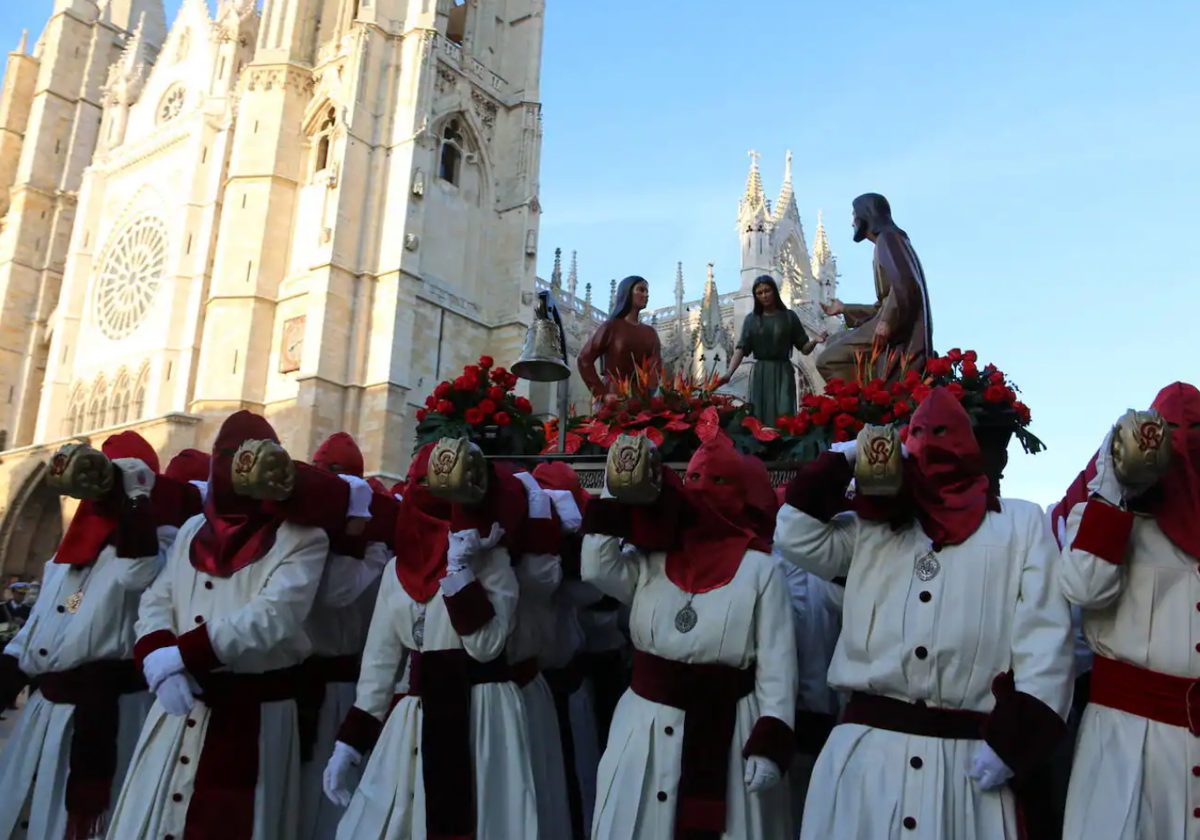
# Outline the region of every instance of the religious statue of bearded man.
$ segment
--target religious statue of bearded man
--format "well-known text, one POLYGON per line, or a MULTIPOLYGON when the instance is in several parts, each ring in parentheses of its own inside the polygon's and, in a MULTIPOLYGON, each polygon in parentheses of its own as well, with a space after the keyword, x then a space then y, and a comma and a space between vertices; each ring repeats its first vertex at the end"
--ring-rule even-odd
POLYGON ((818 371, 826 381, 838 378, 857 382, 859 372, 858 357, 866 353, 874 368, 870 375, 893 381, 900 378, 904 360, 908 367, 921 371, 927 358, 932 356, 932 318, 926 283, 920 261, 906 233, 895 224, 887 198, 879 194, 866 193, 853 200, 854 242, 869 240, 876 245, 873 262, 877 302, 869 305, 848 305, 837 299, 821 306, 828 316, 843 315, 847 329, 830 337, 817 363, 818 371))

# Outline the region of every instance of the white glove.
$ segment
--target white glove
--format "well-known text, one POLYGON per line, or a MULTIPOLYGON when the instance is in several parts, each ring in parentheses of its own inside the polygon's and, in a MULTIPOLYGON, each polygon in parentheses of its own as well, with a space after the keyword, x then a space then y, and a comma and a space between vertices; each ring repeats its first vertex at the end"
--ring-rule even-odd
POLYGON ((180 672, 166 677, 154 692, 159 702, 168 715, 181 716, 188 714, 193 708, 195 704, 194 694, 189 678, 180 672))
POLYGON ((851 467, 855 467, 858 452, 857 439, 845 442, 835 443, 830 447, 830 451, 842 454, 847 460, 851 467))
POLYGON ((338 741, 323 773, 323 787, 326 797, 336 805, 345 808, 350 803, 349 777, 352 769, 361 764, 362 756, 359 752, 343 742, 338 741))
POLYGON ((160 685, 170 676, 184 673, 185 668, 178 645, 158 649, 146 656, 143 663, 143 672, 150 690, 156 693, 160 685))
POLYGON ((134 500, 148 498, 155 484, 155 473, 142 460, 135 458, 121 458, 113 460, 113 464, 117 467, 121 475, 124 492, 129 499, 134 500))
POLYGON ((975 781, 982 790, 991 790, 1004 784, 1013 776, 1013 772, 986 742, 981 742, 974 753, 971 770, 967 775, 975 781))
POLYGON ((208 490, 208 481, 201 481, 193 480, 188 482, 198 489, 201 499, 202 504, 207 500, 208 490))
POLYGON ((561 490, 544 490, 545 494, 549 497, 559 518, 563 531, 569 533, 577 531, 582 526, 582 514, 574 497, 569 491, 561 490))
POLYGON ((395 493, 394 495, 393 493, 394 498, 399 502, 403 502, 403 495, 399 493, 395 493))
POLYGON ((515 476, 523 485, 526 493, 530 519, 547 519, 551 517, 551 501, 534 477, 529 472, 521 472, 515 476))
POLYGON ((1110 504, 1119 507, 1124 507, 1125 497, 1125 489, 1117 479, 1112 456, 1112 446, 1113 432, 1109 431, 1104 440, 1096 459, 1097 474, 1088 484, 1089 492, 1098 496, 1110 504))
POLYGON ((351 475, 339 474, 339 478, 349 485, 350 491, 350 499, 347 511, 347 518, 364 519, 371 519, 370 509, 373 496, 373 491, 368 482, 361 478, 351 475))
POLYGON ((494 522, 487 538, 481 538, 476 528, 454 532, 450 534, 447 556, 448 566, 448 572, 452 573, 467 568, 471 560, 484 551, 494 548, 506 532, 499 524, 494 522))
POLYGON ((780 780, 782 775, 779 767, 772 760, 759 756, 752 756, 746 760, 744 779, 748 792, 757 793, 775 786, 780 780))

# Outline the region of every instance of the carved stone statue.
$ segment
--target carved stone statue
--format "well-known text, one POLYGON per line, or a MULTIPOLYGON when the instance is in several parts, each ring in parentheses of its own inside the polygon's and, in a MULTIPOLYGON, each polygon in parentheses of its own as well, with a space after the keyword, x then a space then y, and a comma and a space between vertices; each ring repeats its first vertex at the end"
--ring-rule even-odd
POLYGON ((817 371, 828 381, 837 377, 854 382, 858 377, 857 354, 864 352, 875 357, 873 375, 890 381, 899 378, 903 360, 911 367, 920 370, 929 356, 933 355, 931 309, 921 263, 906 233, 894 223, 888 201, 881 195, 868 192, 853 201, 854 241, 868 239, 875 244, 874 271, 877 301, 868 305, 847 305, 836 299, 822 306, 828 316, 844 316, 847 330, 831 336, 817 362, 817 371))
POLYGON ((622 280, 617 290, 612 314, 594 333, 579 353, 578 368, 584 381, 597 400, 614 391, 615 380, 632 376, 639 365, 647 365, 656 372, 661 368, 661 348, 658 333, 653 327, 640 323, 640 313, 648 305, 648 282, 639 276, 630 276, 622 280), (596 371, 596 361, 601 362, 601 372, 596 371))

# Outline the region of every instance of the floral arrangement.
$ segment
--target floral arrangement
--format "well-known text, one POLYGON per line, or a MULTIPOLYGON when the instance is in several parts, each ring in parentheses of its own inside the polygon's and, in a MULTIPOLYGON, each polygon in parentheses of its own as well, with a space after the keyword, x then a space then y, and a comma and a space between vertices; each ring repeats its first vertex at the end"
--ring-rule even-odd
POLYGON ((860 365, 860 382, 830 381, 821 395, 808 394, 802 398, 801 409, 795 416, 777 418, 776 426, 782 435, 769 448, 768 457, 774 460, 809 460, 832 443, 852 440, 865 425, 905 424, 916 408, 937 386, 943 386, 960 401, 977 427, 1009 428, 1030 454, 1044 450, 1044 444, 1028 430, 1031 419, 1030 408, 1017 399, 1018 390, 995 365, 978 366, 978 353, 955 348, 945 355, 928 361, 922 373, 902 362, 899 381, 888 384, 879 378, 864 382, 860 365))
MULTIPOLYGON (((702 381, 681 373, 669 377, 647 364, 639 366, 631 377, 614 381, 614 392, 604 397, 596 414, 586 417, 572 416, 567 420, 566 449, 568 454, 603 456, 620 435, 646 436, 656 445, 665 460, 686 460, 701 444, 722 431, 745 446, 756 429, 772 438, 779 434, 764 427, 749 415, 750 406, 732 396, 715 393, 719 376, 702 381)), ((559 430, 557 418, 545 423, 545 454, 557 452, 559 430)))
POLYGON ((513 392, 520 379, 502 367, 495 367, 492 357, 482 356, 477 364, 466 366, 461 375, 451 381, 442 381, 427 399, 424 408, 417 410, 417 448, 445 437, 466 437, 479 444, 485 452, 514 455, 535 455, 542 449, 543 431, 541 421, 533 416, 531 402, 513 392))

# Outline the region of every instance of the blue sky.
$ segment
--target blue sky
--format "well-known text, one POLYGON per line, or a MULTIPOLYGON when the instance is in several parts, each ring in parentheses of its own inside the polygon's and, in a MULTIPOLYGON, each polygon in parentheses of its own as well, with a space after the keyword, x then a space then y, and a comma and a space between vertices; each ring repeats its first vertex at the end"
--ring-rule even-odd
MULTIPOLYGON (((738 283, 737 200, 745 185, 749 148, 758 150, 769 196, 778 192, 786 149, 793 150, 797 196, 810 244, 821 208, 842 275, 840 296, 849 303, 870 301, 870 245, 850 242, 850 200, 863 191, 883 192, 921 256, 928 276, 938 350, 972 347, 1015 379, 1050 450, 1033 458, 1014 450, 1004 492, 1044 503, 1056 500, 1124 408, 1147 405, 1161 386, 1177 379, 1200 381, 1200 279, 1191 243, 1200 207, 1200 5, 1193 0, 1157 0, 1144 6, 1095 0, 978 4, 951 0, 770 3, 720 0, 548 0, 543 75, 544 126, 540 274, 548 276, 555 246, 579 253, 580 280, 595 284, 597 302, 606 303, 608 280, 636 272, 651 279, 652 306, 671 303, 676 262, 683 261, 689 297, 701 294, 705 263, 713 260, 722 292, 738 283)), ((22 27, 40 31, 51 0, 9 0, 0 9, 0 45, 16 44, 22 27)), ((167 0, 169 20, 179 2, 167 0)))

